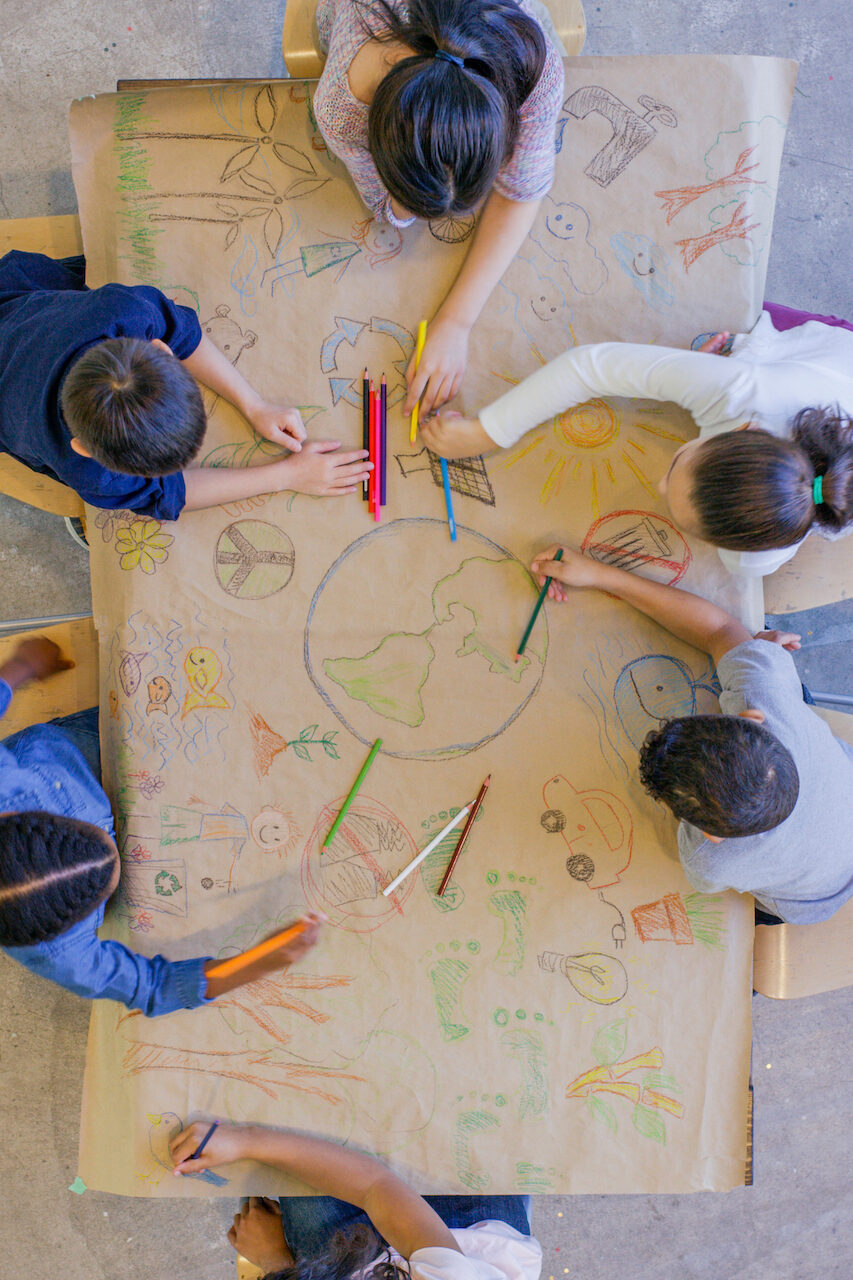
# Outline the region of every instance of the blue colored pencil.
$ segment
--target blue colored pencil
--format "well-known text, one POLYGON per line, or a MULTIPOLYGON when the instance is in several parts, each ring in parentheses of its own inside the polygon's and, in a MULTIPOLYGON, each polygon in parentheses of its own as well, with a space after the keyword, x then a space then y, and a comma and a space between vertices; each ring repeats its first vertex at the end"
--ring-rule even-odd
POLYGON ((452 496, 450 485, 447 459, 441 458, 440 463, 447 513, 448 524, 449 528, 451 541, 456 541, 456 529, 453 509, 452 496))
POLYGON ((217 1128, 219 1122, 213 1122, 207 1132, 190 1158, 194 1160, 200 1157, 213 1134, 217 1128))

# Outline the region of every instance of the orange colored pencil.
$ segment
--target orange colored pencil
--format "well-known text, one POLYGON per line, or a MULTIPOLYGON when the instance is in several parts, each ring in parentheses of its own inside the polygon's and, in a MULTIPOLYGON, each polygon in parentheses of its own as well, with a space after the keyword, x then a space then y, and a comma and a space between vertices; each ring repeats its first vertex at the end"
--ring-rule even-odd
POLYGON ((308 926, 308 920, 299 920, 293 925, 242 953, 213 965, 207 972, 207 978, 221 978, 228 977, 276 951, 303 933, 308 926))
POLYGON ((437 892, 438 898, 443 896, 455 867, 462 853, 473 823, 482 804, 487 790, 491 781, 491 775, 487 775, 467 819, 458 843, 449 863, 447 869, 437 892))

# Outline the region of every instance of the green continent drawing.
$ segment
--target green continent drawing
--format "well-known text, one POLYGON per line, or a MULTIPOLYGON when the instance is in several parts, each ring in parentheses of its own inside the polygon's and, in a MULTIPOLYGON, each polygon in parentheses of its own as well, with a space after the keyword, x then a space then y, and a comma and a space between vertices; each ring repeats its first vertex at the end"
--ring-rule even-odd
POLYGON ((365 703, 376 713, 413 727, 423 723, 424 711, 420 693, 428 677, 435 651, 428 638, 430 629, 422 634, 400 633, 386 636, 375 649, 360 658, 326 659, 323 664, 326 674, 352 698, 365 703))

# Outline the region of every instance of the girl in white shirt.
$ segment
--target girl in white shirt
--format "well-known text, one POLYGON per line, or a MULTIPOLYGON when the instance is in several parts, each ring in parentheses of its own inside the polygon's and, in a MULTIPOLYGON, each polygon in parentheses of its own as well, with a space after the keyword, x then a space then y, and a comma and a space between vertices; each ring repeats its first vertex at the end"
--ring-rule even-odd
POLYGON ((350 1277, 425 1280, 539 1280, 542 1260, 541 1246, 529 1234, 526 1208, 522 1196, 422 1198, 375 1158, 345 1146, 292 1131, 219 1123, 198 1159, 193 1156, 211 1126, 195 1122, 170 1142, 176 1177, 244 1159, 259 1161, 290 1174, 325 1194, 274 1201, 253 1197, 236 1216, 227 1238, 238 1251, 265 1271, 266 1280, 346 1280, 350 1277), (490 1202, 519 1223, 520 1231, 507 1222, 465 1211, 490 1202), (349 1227, 335 1234, 335 1227, 346 1222, 349 1227))
POLYGON ((610 395, 672 401, 692 412, 700 435, 677 451, 659 487, 680 527, 716 545, 727 568, 754 576, 769 574, 794 555, 797 547, 812 528, 829 538, 847 531, 853 516, 853 331, 844 324, 833 325, 814 319, 780 332, 765 310, 751 333, 733 338, 729 359, 719 357, 730 335, 718 333, 697 352, 616 342, 575 347, 555 359, 470 420, 446 411, 421 426, 422 435, 429 448, 443 457, 463 457, 514 444, 530 427, 590 398, 610 395))

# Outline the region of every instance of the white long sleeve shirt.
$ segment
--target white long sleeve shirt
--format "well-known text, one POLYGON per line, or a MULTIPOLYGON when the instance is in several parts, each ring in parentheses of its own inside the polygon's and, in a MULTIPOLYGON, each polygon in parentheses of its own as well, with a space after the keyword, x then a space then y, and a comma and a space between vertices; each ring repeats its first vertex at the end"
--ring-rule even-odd
MULTIPOLYGON (((570 407, 595 397, 616 396, 674 402, 692 413, 702 439, 750 423, 787 438, 796 414, 805 407, 839 406, 843 414, 853 417, 853 332, 812 321, 788 331, 775 331, 767 312, 763 312, 751 333, 735 337, 731 355, 727 358, 686 350, 615 342, 573 347, 481 411, 478 418, 487 434, 501 447, 510 447, 529 429, 570 407)), ((771 573, 795 554, 796 546, 757 552, 719 551, 728 570, 758 576, 771 573)))

